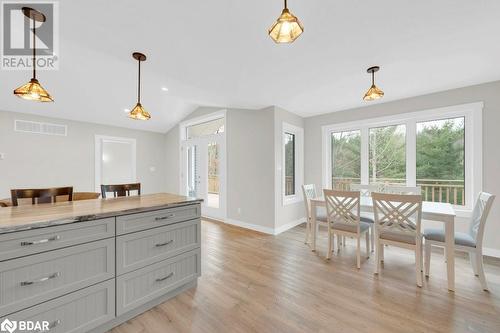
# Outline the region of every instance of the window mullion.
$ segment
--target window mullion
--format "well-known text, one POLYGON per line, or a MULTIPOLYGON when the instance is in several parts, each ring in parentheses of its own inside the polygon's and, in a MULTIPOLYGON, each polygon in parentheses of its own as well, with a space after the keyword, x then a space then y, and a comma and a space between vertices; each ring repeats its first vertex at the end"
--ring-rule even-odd
POLYGON ((407 186, 416 186, 416 121, 412 120, 408 120, 406 123, 406 182, 407 186))
POLYGON ((365 128, 361 128, 361 184, 369 184, 369 131, 368 127, 363 127, 365 128))

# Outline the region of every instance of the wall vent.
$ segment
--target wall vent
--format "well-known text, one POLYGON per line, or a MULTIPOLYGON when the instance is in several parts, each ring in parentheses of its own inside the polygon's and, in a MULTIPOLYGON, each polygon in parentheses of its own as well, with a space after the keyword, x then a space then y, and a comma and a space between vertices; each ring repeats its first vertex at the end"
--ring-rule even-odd
POLYGON ((47 123, 29 121, 21 120, 15 120, 15 131, 21 132, 50 135, 63 136, 67 136, 67 126, 63 125, 47 123))

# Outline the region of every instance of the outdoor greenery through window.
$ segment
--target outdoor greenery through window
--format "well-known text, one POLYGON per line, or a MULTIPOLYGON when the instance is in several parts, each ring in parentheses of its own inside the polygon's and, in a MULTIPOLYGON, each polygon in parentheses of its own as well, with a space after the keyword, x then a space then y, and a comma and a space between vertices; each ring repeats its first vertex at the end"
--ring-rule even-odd
POLYGON ((295 195, 295 161, 295 134, 284 132, 285 166, 285 195, 287 196, 291 195, 295 195))
POLYGON ((332 133, 331 140, 332 183, 334 188, 348 190, 351 183, 359 184, 361 180, 361 133, 358 129, 357 131, 345 131, 332 133))
POLYGON ((417 183, 422 189, 423 200, 429 201, 446 202, 458 205, 465 205, 465 117, 456 118, 423 122, 417 123, 416 150, 416 163, 417 183))
POLYGON ((369 167, 370 183, 393 184, 402 184, 406 183, 406 125, 395 125, 385 127, 371 128, 369 131, 369 167))

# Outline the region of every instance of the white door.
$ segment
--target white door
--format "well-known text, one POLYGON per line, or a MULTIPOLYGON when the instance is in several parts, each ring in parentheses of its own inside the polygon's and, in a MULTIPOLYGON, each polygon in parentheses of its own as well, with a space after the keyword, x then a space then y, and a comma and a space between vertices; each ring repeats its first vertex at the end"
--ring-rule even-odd
POLYGON ((225 178, 223 177, 225 173, 225 156, 224 141, 222 136, 217 135, 188 140, 183 142, 181 148, 182 153, 181 192, 186 195, 203 199, 202 208, 202 214, 209 217, 220 218, 225 218, 225 178))
POLYGON ((100 184, 119 184, 132 183, 136 182, 136 143, 135 139, 121 138, 101 136, 96 136, 95 141, 95 185, 96 191, 100 192, 100 184))

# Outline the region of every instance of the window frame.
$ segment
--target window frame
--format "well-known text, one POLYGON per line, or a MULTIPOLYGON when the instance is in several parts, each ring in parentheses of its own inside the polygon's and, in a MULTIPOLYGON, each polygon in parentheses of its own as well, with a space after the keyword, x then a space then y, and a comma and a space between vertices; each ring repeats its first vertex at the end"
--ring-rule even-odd
POLYGON ((282 194, 282 200, 283 206, 303 201, 303 196, 300 187, 303 183, 304 175, 304 129, 284 122, 282 123, 281 138, 281 160, 281 172, 282 194), (286 170, 285 166, 286 160, 285 156, 286 152, 285 147, 285 134, 293 134, 294 136, 294 188, 294 195, 286 195, 286 170))
POLYGON ((362 120, 322 126, 322 185, 327 188, 331 188, 331 134, 335 132, 361 130, 361 184, 369 184, 369 128, 403 124, 406 125, 406 186, 416 186, 416 149, 417 123, 450 118, 464 117, 465 139, 465 196, 466 202, 465 206, 453 205, 458 216, 469 217, 477 196, 482 189, 482 122, 483 102, 472 103, 405 113, 382 117, 362 119, 362 120))

